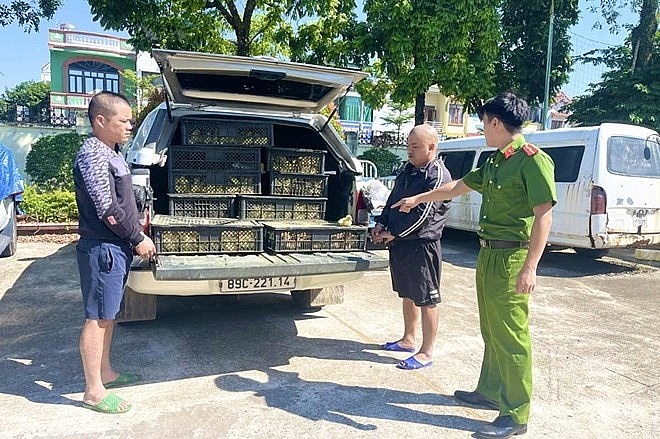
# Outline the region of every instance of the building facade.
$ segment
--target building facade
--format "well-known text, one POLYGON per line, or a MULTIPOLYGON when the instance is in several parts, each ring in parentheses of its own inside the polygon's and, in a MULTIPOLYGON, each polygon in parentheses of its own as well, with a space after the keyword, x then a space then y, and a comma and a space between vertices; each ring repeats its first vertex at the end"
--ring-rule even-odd
POLYGON ((51 124, 56 125, 69 126, 86 123, 86 110, 92 96, 100 91, 111 91, 124 94, 130 99, 135 99, 134 92, 127 88, 125 80, 121 74, 126 69, 136 70, 137 55, 133 47, 123 38, 111 35, 78 31, 69 25, 63 25, 58 29, 50 29, 48 36, 50 59, 50 81, 51 85, 50 106, 51 124))

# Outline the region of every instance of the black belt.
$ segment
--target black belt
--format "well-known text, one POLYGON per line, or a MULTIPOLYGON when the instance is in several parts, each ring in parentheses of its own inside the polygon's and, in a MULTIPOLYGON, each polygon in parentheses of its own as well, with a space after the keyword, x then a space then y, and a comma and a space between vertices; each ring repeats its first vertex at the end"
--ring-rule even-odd
POLYGON ((480 245, 483 248, 499 249, 522 248, 529 248, 529 241, 515 241, 495 240, 491 240, 479 239, 480 245))

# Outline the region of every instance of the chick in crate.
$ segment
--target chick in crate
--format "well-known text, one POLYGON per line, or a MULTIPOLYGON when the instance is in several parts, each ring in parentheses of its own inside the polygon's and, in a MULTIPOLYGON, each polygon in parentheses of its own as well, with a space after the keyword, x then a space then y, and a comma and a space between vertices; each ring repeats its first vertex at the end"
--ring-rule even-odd
POLYGON ((352 215, 349 214, 344 217, 339 219, 337 222, 339 226, 346 227, 350 226, 353 224, 353 220, 352 215))

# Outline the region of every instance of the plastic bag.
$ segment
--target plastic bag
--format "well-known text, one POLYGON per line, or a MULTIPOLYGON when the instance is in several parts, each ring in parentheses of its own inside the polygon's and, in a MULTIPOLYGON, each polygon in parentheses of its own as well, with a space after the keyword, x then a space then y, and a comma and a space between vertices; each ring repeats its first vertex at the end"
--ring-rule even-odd
POLYGON ((12 153, 5 145, 0 144, 0 200, 12 195, 19 201, 21 200, 20 194, 22 194, 24 190, 24 183, 12 153))

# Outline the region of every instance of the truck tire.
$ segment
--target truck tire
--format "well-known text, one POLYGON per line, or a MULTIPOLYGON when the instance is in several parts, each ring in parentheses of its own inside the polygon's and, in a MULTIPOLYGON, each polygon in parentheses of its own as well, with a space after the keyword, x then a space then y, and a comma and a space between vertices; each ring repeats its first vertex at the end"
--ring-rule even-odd
POLYGON ((573 248, 578 255, 593 259, 598 259, 605 256, 609 253, 609 249, 601 249, 581 248, 573 248))
POLYGON ((155 320, 157 311, 157 296, 155 295, 140 294, 126 286, 119 313, 116 318, 116 322, 121 323, 143 321, 155 320))
POLYGON ((302 309, 317 308, 326 305, 343 303, 344 299, 344 285, 339 285, 337 286, 329 287, 318 289, 314 289, 291 291, 293 307, 302 309))
POLYGON ((12 206, 12 214, 11 218, 7 227, 8 232, 7 235, 10 239, 10 241, 6 248, 0 253, 0 257, 9 257, 14 255, 17 249, 17 242, 18 238, 17 227, 17 221, 16 212, 14 206, 12 206))

